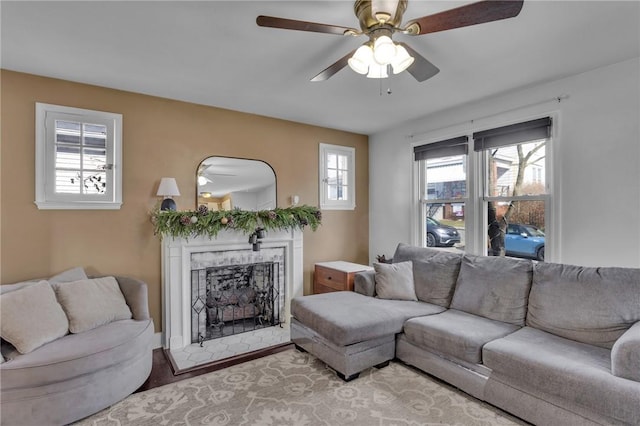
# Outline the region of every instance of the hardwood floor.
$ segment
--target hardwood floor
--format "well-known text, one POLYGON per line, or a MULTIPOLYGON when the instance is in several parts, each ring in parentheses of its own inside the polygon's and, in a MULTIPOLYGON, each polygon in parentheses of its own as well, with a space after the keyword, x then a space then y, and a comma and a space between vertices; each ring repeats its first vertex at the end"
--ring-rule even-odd
POLYGON ((175 367, 175 363, 172 363, 170 354, 162 348, 153 350, 153 361, 151 374, 147 380, 136 392, 144 391, 167 384, 194 377, 215 371, 255 359, 283 351, 293 347, 293 343, 288 343, 279 345, 232 357, 184 370, 176 372, 175 367))

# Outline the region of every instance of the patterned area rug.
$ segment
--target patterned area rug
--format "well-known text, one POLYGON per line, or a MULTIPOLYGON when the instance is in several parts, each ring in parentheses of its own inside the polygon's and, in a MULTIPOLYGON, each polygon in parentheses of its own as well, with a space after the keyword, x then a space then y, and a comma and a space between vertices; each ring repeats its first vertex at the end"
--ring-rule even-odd
POLYGON ((330 425, 520 425, 524 423, 488 405, 478 401, 403 364, 392 362, 387 368, 366 370, 355 380, 345 383, 315 357, 293 349, 225 369, 132 395, 119 403, 75 424, 101 426, 134 425, 330 425))

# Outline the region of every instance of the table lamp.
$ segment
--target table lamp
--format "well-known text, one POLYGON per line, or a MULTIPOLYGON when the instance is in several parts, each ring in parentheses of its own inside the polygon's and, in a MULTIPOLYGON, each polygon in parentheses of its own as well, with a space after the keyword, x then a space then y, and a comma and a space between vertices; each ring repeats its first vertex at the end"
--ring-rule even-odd
POLYGON ((157 192, 157 196, 163 196, 164 198, 161 204, 160 210, 176 210, 176 202, 170 197, 177 196, 181 196, 178 188, 177 183, 175 178, 167 177, 162 177, 157 192))

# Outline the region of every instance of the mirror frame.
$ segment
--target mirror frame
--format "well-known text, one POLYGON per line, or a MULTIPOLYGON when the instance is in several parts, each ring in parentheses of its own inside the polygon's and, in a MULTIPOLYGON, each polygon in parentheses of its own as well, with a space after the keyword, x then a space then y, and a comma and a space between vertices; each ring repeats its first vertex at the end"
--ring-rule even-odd
POLYGON ((204 162, 212 158, 218 158, 236 160, 243 160, 257 162, 265 164, 272 171, 274 180, 274 208, 278 208, 278 184, 277 175, 274 168, 266 161, 257 159, 240 157, 235 157, 219 155, 212 155, 206 157, 197 164, 195 176, 196 175, 195 189, 196 188, 195 200, 196 210, 198 209, 201 204, 199 203, 200 193, 198 181, 198 178, 200 175, 198 171, 201 167, 204 162))

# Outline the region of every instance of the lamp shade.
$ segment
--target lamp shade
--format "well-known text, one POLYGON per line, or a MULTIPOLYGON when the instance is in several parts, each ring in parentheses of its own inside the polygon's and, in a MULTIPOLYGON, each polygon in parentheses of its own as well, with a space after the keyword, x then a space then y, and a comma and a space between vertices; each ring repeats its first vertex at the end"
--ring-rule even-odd
POLYGON ((157 195, 158 196, 170 197, 173 196, 181 196, 178 188, 177 183, 175 178, 167 177, 163 177, 158 188, 157 195))
POLYGON ((393 70, 393 74, 398 74, 406 69, 414 62, 414 58, 408 54, 407 50, 401 45, 396 45, 396 54, 391 63, 393 70))
POLYGON ((387 65, 379 65, 376 63, 372 63, 369 68, 369 72, 367 75, 368 78, 388 78, 387 65))
POLYGON ((365 44, 359 47, 351 58, 348 60, 348 64, 352 70, 358 73, 363 74, 367 74, 369 69, 369 65, 373 62, 373 52, 370 46, 365 44))
POLYGON ((396 54, 396 47, 390 37, 386 36, 380 36, 374 41, 373 55, 375 62, 381 65, 387 65, 392 61, 396 54))

